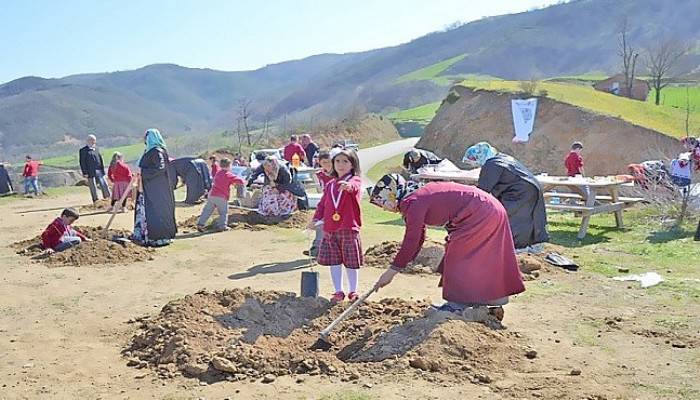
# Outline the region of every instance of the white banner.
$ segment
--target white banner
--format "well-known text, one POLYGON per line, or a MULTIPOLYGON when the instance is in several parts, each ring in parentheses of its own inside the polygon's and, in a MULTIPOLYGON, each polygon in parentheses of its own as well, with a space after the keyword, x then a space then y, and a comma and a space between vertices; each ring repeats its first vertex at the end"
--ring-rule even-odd
POLYGON ((536 114, 537 102, 537 98, 530 98, 532 99, 518 100, 512 100, 512 110, 513 122, 515 130, 515 137, 513 138, 513 142, 518 143, 523 143, 528 142, 529 136, 533 131, 536 114))

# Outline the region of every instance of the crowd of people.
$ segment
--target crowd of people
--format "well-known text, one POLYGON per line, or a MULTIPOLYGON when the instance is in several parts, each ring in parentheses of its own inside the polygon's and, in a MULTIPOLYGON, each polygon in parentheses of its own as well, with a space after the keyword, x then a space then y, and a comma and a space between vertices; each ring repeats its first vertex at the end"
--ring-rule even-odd
MULTIPOLYGON (((206 202, 197 222, 198 229, 203 231, 211 216, 216 212, 215 229, 226 231, 231 187, 262 186, 262 195, 256 211, 263 215, 286 216, 304 207, 305 188, 295 177, 296 171, 305 165, 316 167, 317 183, 322 196, 307 227, 317 233, 312 246, 303 253, 317 258, 319 264, 329 267, 334 292, 330 298, 334 302, 358 299, 359 271, 364 262, 360 232, 362 228, 362 183, 359 156, 353 149, 338 147, 323 150, 307 135, 291 137, 280 156, 261 154, 259 166, 246 177, 234 173, 234 168, 243 164, 242 158, 227 159, 211 156, 208 164, 202 159, 188 157, 171 160, 164 140, 158 129, 148 129, 144 137, 145 151, 136 163, 138 170, 133 173, 119 152, 113 155, 106 174, 95 136, 88 137, 86 146, 80 150, 81 171, 88 181, 93 201, 97 201, 99 194, 110 199, 112 207, 124 209, 126 199, 133 191, 135 198, 133 241, 146 246, 165 246, 176 237, 174 188, 180 176, 187 186, 187 202, 196 202, 206 196, 206 202), (111 195, 106 179, 112 182, 111 195)), ((517 251, 541 251, 542 244, 549 241, 543 190, 532 172, 521 162, 486 142, 480 142, 468 148, 462 161, 480 167, 477 186, 471 186, 449 182, 420 183, 404 176, 415 174, 427 166, 440 164, 443 160, 429 151, 415 148, 405 154, 402 164, 407 174, 386 174, 368 191, 370 203, 387 211, 401 214, 406 227, 400 249, 389 267, 372 287, 375 291, 387 285, 416 258, 425 240, 427 226, 442 226, 447 230, 444 256, 438 268, 445 303, 439 308, 449 311, 461 311, 469 307, 487 307, 490 314, 502 319, 504 306, 510 296, 525 290, 516 260, 517 251)), ((48 226, 42 236, 43 245, 51 251, 62 251, 89 239, 70 226, 80 217, 76 210, 67 208, 48 226)), ((584 176, 583 143, 575 142, 562 162, 570 177, 584 176)), ((689 151, 671 163, 686 161, 686 166, 698 165, 700 145, 695 139, 685 143, 689 151)), ((28 158, 25 170, 25 186, 36 187, 36 174, 41 163, 28 158)), ((686 182, 674 181, 679 187, 686 182)))

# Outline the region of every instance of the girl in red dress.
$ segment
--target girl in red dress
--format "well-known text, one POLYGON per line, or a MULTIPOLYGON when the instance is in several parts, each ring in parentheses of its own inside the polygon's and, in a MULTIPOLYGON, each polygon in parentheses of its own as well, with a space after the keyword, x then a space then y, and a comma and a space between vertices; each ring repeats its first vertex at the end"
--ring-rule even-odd
POLYGON ((333 168, 332 174, 334 178, 324 188, 324 192, 313 218, 309 223, 308 228, 312 230, 318 221, 323 221, 324 235, 319 248, 318 259, 319 264, 330 267, 331 276, 335 291, 331 299, 335 303, 344 300, 345 296, 343 289, 343 269, 348 278, 348 300, 353 301, 358 298, 357 292, 359 269, 363 262, 362 246, 359 233, 361 225, 361 174, 358 156, 354 150, 348 149, 339 150, 332 158, 333 168))

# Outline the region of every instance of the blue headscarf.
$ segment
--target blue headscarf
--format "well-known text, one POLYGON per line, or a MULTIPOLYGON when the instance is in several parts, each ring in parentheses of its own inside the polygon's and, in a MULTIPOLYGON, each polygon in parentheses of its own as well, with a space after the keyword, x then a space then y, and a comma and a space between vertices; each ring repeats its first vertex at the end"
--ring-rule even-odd
POLYGON ((475 162, 479 164, 479 166, 483 166, 486 162, 489 159, 496 156, 498 152, 496 148, 492 146, 487 142, 480 142, 468 148, 465 153, 463 158, 463 162, 471 161, 475 162))
MULTIPOLYGON (((143 154, 147 154, 146 153, 152 149, 159 147, 165 149, 166 147, 164 140, 161 134, 158 129, 152 128, 146 131, 145 136, 145 142, 146 146, 143 154)), ((137 165, 140 165, 142 156, 137 160, 137 165)))
POLYGON ((146 143, 146 147, 143 153, 145 153, 156 147, 164 148, 165 150, 166 146, 161 134, 158 129, 153 128, 147 130, 145 139, 146 143))

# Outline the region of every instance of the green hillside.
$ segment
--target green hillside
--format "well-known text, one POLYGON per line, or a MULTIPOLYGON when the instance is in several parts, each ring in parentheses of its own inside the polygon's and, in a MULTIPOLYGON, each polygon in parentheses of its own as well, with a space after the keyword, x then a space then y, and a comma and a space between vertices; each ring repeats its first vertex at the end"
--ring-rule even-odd
MULTIPOLYGON (((685 128, 685 110, 667 105, 657 106, 650 102, 644 102, 632 100, 598 91, 589 86, 549 82, 539 82, 537 90, 545 90, 549 98, 593 111, 594 112, 620 118, 636 125, 648 128, 675 137, 682 137, 686 135, 685 128)), ((510 92, 520 92, 520 81, 465 81, 460 84, 471 88, 510 92)), ((700 131, 700 107, 692 111, 690 118, 690 129, 691 133, 700 131)))
POLYGON ((435 115, 441 103, 440 101, 431 103, 408 109, 388 114, 387 117, 396 122, 406 122, 410 121, 417 122, 429 123, 435 115))
POLYGON ((403 83, 411 81, 430 80, 448 80, 445 78, 437 78, 441 74, 451 66, 464 58, 467 54, 463 54, 423 68, 414 71, 399 77, 396 81, 398 83, 403 83))
MULTIPOLYGON (((688 87, 686 92, 686 87, 673 86, 662 89, 661 94, 660 105, 677 108, 686 109, 686 94, 687 92, 691 110, 700 110, 700 87, 688 87)), ((653 103, 655 98, 655 92, 653 89, 649 94, 647 101, 648 101, 653 103)))

